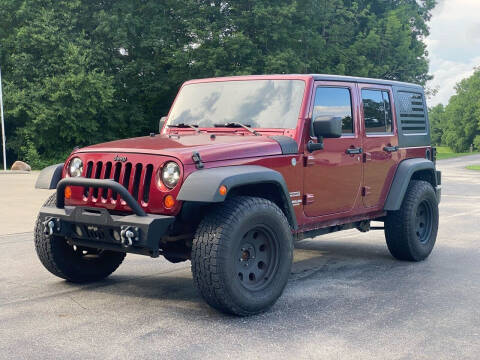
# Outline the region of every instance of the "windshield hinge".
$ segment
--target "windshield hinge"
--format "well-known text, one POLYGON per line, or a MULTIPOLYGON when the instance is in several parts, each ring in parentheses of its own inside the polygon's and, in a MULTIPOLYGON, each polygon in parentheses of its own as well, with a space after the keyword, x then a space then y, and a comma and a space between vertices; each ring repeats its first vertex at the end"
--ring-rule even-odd
POLYGON ((197 169, 203 169, 204 165, 202 161, 199 153, 197 152, 193 152, 192 157, 193 162, 195 163, 197 169))

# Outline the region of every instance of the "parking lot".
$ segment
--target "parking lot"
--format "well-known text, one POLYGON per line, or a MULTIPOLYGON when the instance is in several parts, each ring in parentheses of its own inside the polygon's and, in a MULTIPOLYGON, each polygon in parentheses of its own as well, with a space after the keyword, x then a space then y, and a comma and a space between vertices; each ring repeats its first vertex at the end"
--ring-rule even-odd
POLYGON ((284 294, 273 308, 265 314, 248 318, 237 318, 217 313, 205 304, 194 288, 190 272, 190 262, 172 264, 163 259, 129 255, 121 267, 107 280, 90 285, 74 285, 54 277, 42 267, 35 254, 32 231, 35 213, 50 192, 33 189, 36 174, 0 174, 0 345, 0 359, 42 358, 115 359, 149 358, 154 359, 373 359, 480 359, 480 172, 464 169, 467 164, 480 164, 480 154, 466 157, 440 161, 437 166, 443 171, 443 196, 440 208, 440 228, 436 247, 428 260, 420 263, 398 262, 389 255, 382 231, 363 233, 352 230, 297 243, 292 273, 284 294))

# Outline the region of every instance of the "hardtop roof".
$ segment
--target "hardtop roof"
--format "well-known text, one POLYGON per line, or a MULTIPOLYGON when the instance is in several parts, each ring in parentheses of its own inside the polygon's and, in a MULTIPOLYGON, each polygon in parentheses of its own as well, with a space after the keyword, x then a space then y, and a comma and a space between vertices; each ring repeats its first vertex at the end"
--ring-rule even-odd
POLYGON ((423 90, 422 86, 417 84, 397 81, 391 80, 378 79, 358 77, 346 76, 340 75, 318 74, 311 74, 314 80, 335 81, 352 82, 373 84, 398 86, 405 87, 412 87, 423 90))
POLYGON ((423 91, 423 87, 417 84, 397 81, 393 80, 379 79, 368 78, 349 76, 325 74, 270 74, 268 75, 245 75, 221 77, 205 78, 188 80, 182 85, 197 83, 210 82, 237 81, 253 79, 259 80, 262 79, 274 79, 278 80, 285 79, 301 79, 305 80, 308 78, 319 81, 321 80, 328 81, 349 82, 373 84, 384 85, 416 89, 418 91, 423 91))

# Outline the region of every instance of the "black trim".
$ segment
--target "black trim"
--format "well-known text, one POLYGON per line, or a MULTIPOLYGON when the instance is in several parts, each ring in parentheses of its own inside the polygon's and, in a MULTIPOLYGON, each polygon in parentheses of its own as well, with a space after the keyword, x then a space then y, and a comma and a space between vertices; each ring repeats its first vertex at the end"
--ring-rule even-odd
POLYGON ((279 135, 275 135, 277 136, 270 136, 268 137, 276 141, 280 146, 283 155, 293 154, 297 154, 298 152, 298 145, 296 141, 292 138, 287 136, 279 135))
POLYGON ((57 185, 61 178, 64 165, 65 164, 61 163, 44 168, 40 173, 36 181, 35 188, 40 189, 56 189, 57 185))
POLYGON ((279 172, 265 167, 253 165, 242 165, 238 166, 228 166, 201 170, 194 172, 187 177, 184 182, 177 197, 177 200, 208 203, 223 202, 226 197, 221 195, 218 190, 221 185, 225 185, 229 194, 234 188, 246 185, 265 183, 275 185, 280 192, 286 211, 286 215, 291 226, 295 229, 298 227, 297 222, 286 183, 283 177, 279 172))
MULTIPOLYGON (((429 160, 421 158, 415 158, 413 159, 408 159, 403 161, 398 165, 389 193, 385 202, 384 209, 390 211, 395 211, 400 209, 404 196, 413 174, 418 171, 424 170, 428 170, 432 172, 432 177, 434 182, 437 182, 437 177, 435 171, 435 166, 433 162, 429 160)), ((437 184, 435 184, 433 189, 437 190, 437 184)))
POLYGON ((138 203, 128 191, 125 187, 118 183, 113 180, 103 179, 92 179, 80 177, 76 177, 74 178, 66 178, 60 181, 57 186, 57 195, 56 204, 57 208, 62 209, 65 207, 65 202, 64 193, 65 187, 69 185, 74 186, 90 187, 108 189, 108 188, 119 194, 127 204, 133 211, 137 216, 143 217, 148 216, 138 203))
POLYGON ((145 216, 129 215, 112 215, 106 208, 98 208, 75 206, 68 206, 62 209, 54 207, 44 207, 40 209, 39 217, 44 220, 44 224, 53 221, 56 225, 52 230, 52 235, 65 237, 74 244, 100 249, 141 254, 155 257, 159 256, 159 239, 168 234, 171 226, 175 220, 175 216, 155 215, 149 214, 145 216), (130 230, 135 232, 136 236, 129 245, 122 241, 122 231, 130 230), (117 232, 117 238, 113 235, 117 232))

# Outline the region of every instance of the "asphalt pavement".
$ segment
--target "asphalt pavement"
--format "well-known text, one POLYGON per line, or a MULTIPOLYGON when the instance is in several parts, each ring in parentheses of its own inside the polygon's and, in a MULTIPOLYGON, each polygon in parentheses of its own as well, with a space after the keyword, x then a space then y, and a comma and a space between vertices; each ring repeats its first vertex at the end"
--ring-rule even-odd
POLYGON ((35 175, 0 175, 0 195, 5 200, 0 207, 0 359, 264 359, 480 359, 480 172, 464 169, 467 164, 480 164, 480 154, 466 157, 440 161, 437 166, 443 171, 443 198, 440 207, 440 228, 436 246, 429 259, 420 263, 399 262, 390 257, 381 230, 362 233, 352 230, 297 243, 291 277, 284 294, 273 308, 264 314, 247 318, 227 316, 210 309, 201 299, 193 285, 189 262, 172 264, 164 260, 128 254, 124 263, 112 276, 102 282, 86 285, 71 284, 54 277, 42 267, 35 254, 32 235, 34 213, 49 193, 32 190, 35 175))

